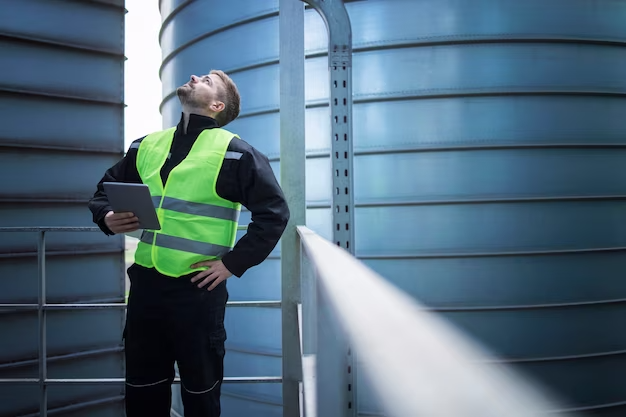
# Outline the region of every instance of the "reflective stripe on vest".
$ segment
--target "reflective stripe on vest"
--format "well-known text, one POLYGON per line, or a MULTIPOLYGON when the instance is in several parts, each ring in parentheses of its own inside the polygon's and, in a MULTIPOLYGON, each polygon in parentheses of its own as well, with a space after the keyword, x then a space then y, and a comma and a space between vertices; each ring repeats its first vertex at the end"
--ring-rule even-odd
POLYGON ((161 234, 156 234, 156 240, 155 237, 155 233, 150 231, 144 231, 141 237, 140 241, 148 244, 170 249, 193 253, 210 257, 220 257, 229 252, 231 248, 229 247, 202 242, 178 237, 161 234))
POLYGON ((232 208, 224 207, 208 204, 191 202, 170 197, 164 197, 162 203, 161 202, 161 197, 157 196, 152 196, 153 203, 156 209, 161 203, 161 209, 170 210, 200 216, 210 217, 237 222, 239 218, 240 211, 232 208))

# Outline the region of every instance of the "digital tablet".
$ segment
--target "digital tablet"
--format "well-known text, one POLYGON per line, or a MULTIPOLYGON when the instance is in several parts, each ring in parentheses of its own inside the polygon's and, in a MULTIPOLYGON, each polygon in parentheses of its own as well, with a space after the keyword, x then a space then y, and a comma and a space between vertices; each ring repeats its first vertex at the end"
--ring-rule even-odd
POLYGON ((161 228, 148 186, 144 184, 109 182, 104 182, 103 187, 109 202, 114 212, 133 212, 139 221, 139 229, 160 230, 161 228))

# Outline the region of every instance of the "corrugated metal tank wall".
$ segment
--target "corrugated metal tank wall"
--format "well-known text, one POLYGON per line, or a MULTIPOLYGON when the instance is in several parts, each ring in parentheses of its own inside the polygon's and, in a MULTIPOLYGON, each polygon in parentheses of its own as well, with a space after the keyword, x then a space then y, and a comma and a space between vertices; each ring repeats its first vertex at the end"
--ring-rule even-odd
MULTIPOLYGON (((553 388, 572 407, 591 407, 594 415, 617 416, 626 412, 626 333, 620 328, 626 317, 626 282, 620 278, 626 267, 624 136, 626 129, 626 48, 626 3, 589 0, 438 0, 370 0, 347 5, 354 30, 354 104, 356 247, 358 256, 379 272, 478 338, 499 356, 553 388)), ((219 8, 207 2, 170 2, 163 9, 163 114, 166 127, 178 122, 180 108, 173 91, 190 76, 217 67, 231 73, 243 95, 243 115, 229 127, 270 157, 278 173, 279 130, 277 1, 237 0, 219 8)), ((306 19, 307 175, 308 225, 327 237, 331 237, 328 82, 325 27, 312 10, 306 19)), ((278 310, 230 310, 227 315, 228 337, 227 376, 274 374, 280 370, 280 316, 278 310)), ((225 386, 225 416, 254 411, 255 415, 279 415, 280 387, 225 386)), ((228 281, 232 299, 276 299, 280 296, 277 254, 239 280, 228 281)), ((377 409, 366 389, 359 389, 359 411, 366 413, 377 409)))
MULTIPOLYGON (((86 204, 103 172, 123 155, 124 0, 90 1, 0 0, 0 137, 0 226, 93 226, 86 204)), ((51 233, 47 237, 47 293, 49 303, 96 302, 121 302, 124 295, 122 237, 107 238, 101 233, 51 233)), ((48 312, 48 378, 98 378, 123 376, 121 338, 124 314, 121 310, 76 310, 48 312)), ((37 303, 37 233, 0 234, 0 303, 37 303)), ((0 378, 37 378, 38 329, 36 311, 0 312, 0 378)), ((55 386, 49 387, 48 406, 60 416, 119 416, 123 410, 121 400, 122 386, 55 386)), ((38 385, 0 385, 0 417, 39 415, 39 397, 38 385)))

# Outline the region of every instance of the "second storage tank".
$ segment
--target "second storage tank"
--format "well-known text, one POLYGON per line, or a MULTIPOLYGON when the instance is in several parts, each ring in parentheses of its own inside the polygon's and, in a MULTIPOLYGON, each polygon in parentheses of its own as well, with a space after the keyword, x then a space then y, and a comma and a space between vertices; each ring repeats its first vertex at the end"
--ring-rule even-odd
MULTIPOLYGON (((94 227, 87 203, 104 171, 122 157, 124 117, 124 0, 54 2, 47 0, 0 1, 0 227, 94 227)), ((124 299, 124 245, 122 236, 108 237, 100 232, 46 232, 46 302, 53 304, 78 303, 122 303, 124 299)), ((50 309, 46 311, 46 347, 47 379, 75 379, 122 378, 124 370, 122 336, 124 321, 124 309, 50 309)), ((0 304, 38 304, 38 232, 0 232, 0 304)), ((0 379, 29 378, 37 380, 39 376, 39 319, 37 309, 0 309, 0 379)), ((123 384, 80 384, 65 382, 48 385, 47 390, 47 408, 50 416, 69 417, 80 415, 95 417, 115 417, 123 413, 123 384)), ((41 389, 37 382, 0 384, 0 417, 27 417, 40 414, 41 389)))

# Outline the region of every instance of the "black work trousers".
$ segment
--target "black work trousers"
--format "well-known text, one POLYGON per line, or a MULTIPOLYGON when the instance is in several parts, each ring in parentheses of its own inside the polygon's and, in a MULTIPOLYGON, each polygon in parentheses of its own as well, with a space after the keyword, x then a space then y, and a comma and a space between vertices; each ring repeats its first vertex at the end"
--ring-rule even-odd
POLYGON ((144 268, 134 264, 127 270, 131 283, 124 336, 126 368, 125 404, 127 417, 170 417, 171 399, 171 386, 175 375, 174 364, 178 364, 181 381, 181 393, 185 417, 220 417, 220 393, 223 377, 224 343, 226 336, 224 325, 224 315, 228 294, 225 281, 211 291, 198 288, 189 276, 173 279, 160 274, 156 270, 144 268))

